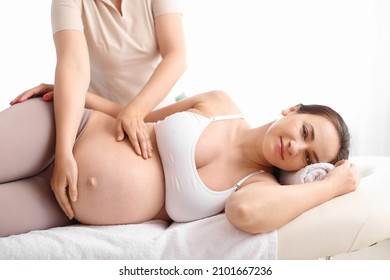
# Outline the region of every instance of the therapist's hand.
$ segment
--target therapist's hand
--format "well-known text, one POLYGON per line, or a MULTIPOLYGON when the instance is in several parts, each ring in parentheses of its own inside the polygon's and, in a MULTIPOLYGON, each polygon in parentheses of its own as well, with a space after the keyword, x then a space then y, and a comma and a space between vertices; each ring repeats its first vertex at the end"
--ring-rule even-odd
POLYGON ((42 97, 46 101, 51 101, 53 100, 53 96, 54 86, 51 84, 45 84, 43 83, 35 87, 25 91, 19 95, 13 100, 10 103, 10 105, 15 105, 15 104, 23 102, 33 97, 42 97))
POLYGON ((68 156, 56 157, 54 168, 51 180, 51 186, 59 205, 68 217, 70 219, 74 219, 74 212, 70 201, 71 199, 74 203, 77 199, 78 194, 77 189, 77 185, 78 171, 77 164, 72 154, 68 156))
POLYGON ((127 135, 137 155, 141 156, 145 159, 152 157, 153 148, 150 139, 149 133, 146 125, 137 110, 128 105, 121 111, 117 117, 116 122, 115 136, 118 141, 123 141, 127 135))

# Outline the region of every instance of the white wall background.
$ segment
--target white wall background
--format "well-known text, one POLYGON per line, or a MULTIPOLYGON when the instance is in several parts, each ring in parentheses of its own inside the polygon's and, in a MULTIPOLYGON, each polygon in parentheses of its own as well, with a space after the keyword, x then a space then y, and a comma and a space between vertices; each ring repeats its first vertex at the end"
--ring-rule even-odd
MULTIPOLYGON (((337 110, 344 116, 350 127, 353 139, 352 153, 356 155, 390 155, 390 0, 273 0, 181 0, 188 53, 188 70, 174 90, 173 95, 184 92, 189 95, 213 89, 221 89, 230 93, 240 106, 250 122, 254 125, 261 124, 277 116, 282 109, 300 102, 326 104, 337 110)), ((50 26, 50 0, 21 0, 4 2, 0 11, 0 25, 2 38, 0 46, 0 68, 2 93, 0 103, 0 109, 6 108, 10 100, 24 90, 43 82, 52 82, 55 63, 55 55, 50 26)))

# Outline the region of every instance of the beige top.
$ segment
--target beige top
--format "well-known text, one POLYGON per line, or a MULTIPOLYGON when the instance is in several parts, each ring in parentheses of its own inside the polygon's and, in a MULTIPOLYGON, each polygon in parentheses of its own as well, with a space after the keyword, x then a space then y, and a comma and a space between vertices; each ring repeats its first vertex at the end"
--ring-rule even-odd
POLYGON ((120 103, 125 104, 138 94, 149 79, 161 59, 158 49, 155 31, 154 18, 167 13, 181 13, 176 0, 122 0, 122 16, 110 0, 52 0, 52 28, 53 34, 61 30, 69 29, 78 30, 84 33, 88 44, 91 68, 91 81, 89 90, 99 95, 120 103))

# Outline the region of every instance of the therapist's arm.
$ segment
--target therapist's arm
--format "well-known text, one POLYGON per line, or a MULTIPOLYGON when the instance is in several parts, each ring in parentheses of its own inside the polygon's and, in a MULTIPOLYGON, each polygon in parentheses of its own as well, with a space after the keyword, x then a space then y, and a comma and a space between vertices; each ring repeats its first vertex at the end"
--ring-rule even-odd
POLYGON ((155 26, 157 42, 162 59, 144 86, 117 116, 115 133, 117 141, 122 141, 126 134, 137 154, 146 159, 152 157, 152 147, 148 131, 144 122, 145 118, 170 92, 186 68, 186 62, 184 36, 181 14, 176 13, 170 13, 159 16, 155 18, 155 26))
POLYGON ((56 139, 55 162, 51 183, 55 196, 60 206, 69 218, 74 218, 74 213, 69 200, 77 201, 77 185, 78 171, 76 162, 73 156, 73 148, 79 124, 83 113, 85 101, 85 97, 90 81, 90 70, 88 49, 84 34, 82 32, 73 30, 63 30, 54 34, 54 39, 57 57, 57 63, 55 72, 54 95, 54 108, 56 127, 56 139))

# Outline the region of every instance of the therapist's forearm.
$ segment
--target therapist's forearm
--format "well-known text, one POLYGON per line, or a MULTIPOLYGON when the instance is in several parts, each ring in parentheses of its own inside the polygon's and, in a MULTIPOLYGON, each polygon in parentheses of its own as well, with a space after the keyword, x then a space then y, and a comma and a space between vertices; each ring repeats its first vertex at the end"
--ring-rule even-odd
POLYGON ((130 104, 132 108, 136 108, 142 117, 144 117, 154 109, 169 93, 182 75, 186 69, 186 62, 184 53, 180 53, 172 52, 172 53, 165 55, 144 87, 137 96, 134 97, 130 104))
POLYGON ((54 91, 55 92, 54 99, 54 106, 56 126, 56 155, 70 154, 72 151, 80 121, 83 113, 85 101, 85 97, 90 77, 87 71, 79 68, 66 65, 57 64, 54 91))

